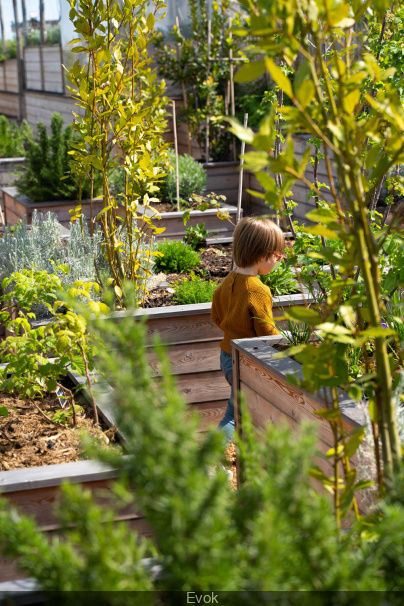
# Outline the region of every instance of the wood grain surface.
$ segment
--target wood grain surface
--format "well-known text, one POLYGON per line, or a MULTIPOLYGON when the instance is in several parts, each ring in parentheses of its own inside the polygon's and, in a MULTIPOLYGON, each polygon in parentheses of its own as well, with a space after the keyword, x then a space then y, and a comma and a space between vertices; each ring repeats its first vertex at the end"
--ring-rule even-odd
MULTIPOLYGON (((246 356, 240 353, 240 380, 251 388, 264 398, 269 400, 271 403, 290 417, 300 423, 306 420, 313 422, 318 425, 321 439, 328 443, 333 444, 332 433, 328 422, 318 415, 314 414, 314 410, 321 410, 325 408, 308 396, 286 382, 246 356)), ((344 429, 348 433, 355 428, 343 420, 344 429)))
POLYGON ((221 400, 207 402, 198 402, 187 407, 186 416, 197 414, 199 417, 199 423, 198 427, 200 432, 204 431, 209 427, 213 427, 217 426, 223 417, 227 407, 227 399, 221 400))
MULTIPOLYGON (((215 371, 220 369, 220 337, 219 339, 200 343, 182 344, 178 344, 168 349, 168 356, 171 362, 171 368, 174 375, 188 374, 198 372, 215 371)), ((147 357, 156 377, 160 375, 159 363, 156 354, 150 350, 147 357)))
MULTIPOLYGON (((223 373, 219 370, 216 371, 178 375, 176 378, 176 384, 179 390, 183 395, 187 403, 194 404, 201 402, 213 402, 217 400, 222 400, 230 398, 230 387, 224 377, 223 373)), ((156 380, 160 380, 157 376, 156 380)))
POLYGON ((165 318, 159 318, 152 321, 154 322, 148 322, 147 329, 148 343, 151 344, 153 336, 158 334, 163 342, 173 345, 184 343, 198 343, 215 340, 216 341, 223 338, 223 333, 210 318, 210 315, 205 313, 201 314, 196 313, 190 316, 165 318))

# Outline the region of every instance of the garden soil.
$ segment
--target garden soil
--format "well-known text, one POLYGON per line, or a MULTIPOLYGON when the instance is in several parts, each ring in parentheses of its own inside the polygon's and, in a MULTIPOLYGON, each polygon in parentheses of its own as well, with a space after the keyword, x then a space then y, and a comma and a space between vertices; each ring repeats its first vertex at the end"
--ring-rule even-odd
MULTIPOLYGON (((217 245, 202 249, 200 256, 201 262, 199 266, 193 270, 194 274, 215 282, 221 283, 231 270, 232 264, 232 244, 227 245, 217 245)), ((143 305, 144 308, 152 308, 156 307, 176 305, 174 298, 174 293, 169 292, 166 288, 172 288, 176 281, 180 281, 185 279, 190 280, 190 272, 178 274, 167 274, 164 281, 169 285, 151 290, 143 305)))
MULTIPOLYGON (((92 419, 92 409, 82 396, 77 396, 76 403, 83 407, 83 412, 77 412, 77 427, 67 426, 45 419, 32 402, 21 398, 4 390, 0 390, 0 406, 6 406, 9 412, 9 417, 0 417, 0 471, 35 467, 76 461, 84 459, 80 436, 84 429, 93 437, 99 436, 99 443, 103 446, 115 441, 115 430, 104 426, 98 430, 94 427, 92 419)), ((44 398, 35 402, 45 414, 51 416, 60 410, 60 402, 55 394, 46 394, 44 398)))

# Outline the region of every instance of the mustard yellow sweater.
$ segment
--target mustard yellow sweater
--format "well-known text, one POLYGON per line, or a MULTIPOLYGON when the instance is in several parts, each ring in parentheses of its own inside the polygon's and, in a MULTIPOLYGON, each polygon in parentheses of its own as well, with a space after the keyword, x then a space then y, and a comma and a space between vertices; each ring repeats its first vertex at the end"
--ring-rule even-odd
POLYGON ((224 333, 224 338, 220 344, 221 350, 231 354, 230 340, 235 339, 279 334, 272 324, 272 297, 270 289, 262 283, 258 277, 245 275, 232 271, 214 292, 211 314, 211 318, 224 333), (271 323, 264 321, 268 319, 271 323))

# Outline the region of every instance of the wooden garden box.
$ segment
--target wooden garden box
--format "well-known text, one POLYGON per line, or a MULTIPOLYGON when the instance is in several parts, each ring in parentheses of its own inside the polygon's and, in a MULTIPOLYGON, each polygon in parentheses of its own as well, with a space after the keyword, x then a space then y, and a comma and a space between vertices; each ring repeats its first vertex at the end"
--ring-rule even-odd
MULTIPOLYGON (((243 396, 245 405, 251 417, 253 426, 259 435, 268 423, 276 424, 287 423, 293 430, 297 430, 302 422, 313 422, 318 428, 318 450, 324 454, 334 446, 333 434, 329 422, 321 416, 317 415, 314 411, 327 409, 324 398, 318 394, 310 393, 288 383, 287 374, 301 376, 301 364, 288 357, 279 359, 272 358, 279 352, 272 345, 288 343, 282 335, 249 339, 232 340, 233 364, 233 387, 235 395, 235 416, 237 430, 243 435, 243 422, 238 401, 240 392, 243 396)), ((363 411, 358 407, 357 403, 342 392, 340 399, 344 431, 348 434, 366 423, 363 411)), ((328 476, 335 475, 330 461, 317 456, 314 463, 328 476)), ((366 505, 359 495, 358 501, 362 514, 366 509, 366 505)), ((353 467, 358 464, 357 454, 351 460, 353 467)))
MULTIPOLYGON (((240 161, 232 162, 214 162, 204 163, 203 166, 207 173, 206 193, 210 193, 213 192, 218 195, 224 195, 228 204, 233 205, 237 205, 238 197, 240 170, 240 161)), ((244 192, 247 187, 243 187, 244 192)))
MULTIPOLYGON (((134 320, 147 317, 147 344, 150 362, 158 381, 159 372, 152 346, 153 336, 158 334, 163 342, 169 345, 169 355, 172 365, 172 374, 176 376, 177 386, 188 402, 188 415, 197 413, 200 417, 199 431, 204 431, 210 426, 216 426, 224 414, 230 394, 230 389, 220 369, 220 351, 219 344, 222 339, 222 332, 210 318, 211 303, 204 304, 133 310, 113 312, 105 321, 120 322, 124 317, 131 316, 134 320)), ((93 461, 83 461, 76 463, 70 463, 19 470, 0 472, 0 492, 13 503, 17 504, 24 513, 33 515, 44 532, 54 534, 59 531, 53 515, 53 508, 58 499, 60 487, 64 481, 81 484, 93 491, 106 487, 116 476, 116 471, 93 461)), ((111 387, 99 381, 97 385, 97 405, 100 415, 108 425, 116 425, 114 408, 110 394, 111 387)), ((150 536, 151 532, 142 514, 137 511, 123 511, 117 520, 129 522, 141 535, 150 536)), ((273 312, 275 317, 283 314, 280 307, 305 304, 301 294, 274 298, 273 312)), ((0 558, 0 582, 11 581, 22 577, 13 563, 0 558)), ((83 378, 70 374, 74 382, 83 382, 83 378)))
POLYGON ((25 162, 25 157, 18 157, 16 158, 0 158, 0 207, 4 208, 2 204, 3 197, 2 188, 7 187, 13 184, 15 179, 14 172, 19 168, 23 167, 25 162))
MULTIPOLYGON (((163 212, 160 214, 161 218, 153 221, 154 225, 159 228, 166 227, 164 232, 155 236, 157 240, 167 239, 172 240, 182 240, 186 234, 186 229, 204 223, 206 230, 210 233, 216 233, 215 238, 228 238, 232 237, 234 230, 234 225, 226 220, 219 219, 217 216, 217 209, 210 209, 203 211, 195 210, 191 210, 189 219, 186 225, 184 225, 183 218, 184 211, 177 211, 163 212)), ((235 224, 236 220, 237 208, 226 203, 222 203, 219 208, 229 211, 231 221, 235 224)), ((150 208, 146 208, 146 215, 151 217, 156 215, 150 208)), ((140 204, 138 208, 139 213, 145 213, 145 208, 140 204)))
MULTIPOLYGON (((71 215, 69 211, 73 209, 78 205, 78 201, 73 200, 69 201, 56 201, 34 202, 28 197, 19 193, 17 188, 13 186, 3 188, 3 202, 5 222, 14 225, 27 216, 27 223, 30 224, 32 220, 32 213, 35 208, 39 212, 45 213, 49 211, 55 213, 59 221, 64 227, 68 228, 70 224, 71 215)), ((103 207, 103 197, 98 197, 93 200, 93 218, 97 215, 103 207)), ((90 200, 82 200, 82 211, 86 219, 89 221, 91 216, 90 207, 91 209, 90 200)))

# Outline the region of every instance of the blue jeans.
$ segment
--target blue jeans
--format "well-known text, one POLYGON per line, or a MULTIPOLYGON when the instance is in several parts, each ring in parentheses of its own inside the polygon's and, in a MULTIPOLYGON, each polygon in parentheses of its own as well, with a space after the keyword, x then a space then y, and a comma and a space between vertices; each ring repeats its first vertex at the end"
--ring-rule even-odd
POLYGON ((223 418, 217 427, 223 432, 226 446, 233 440, 235 428, 233 394, 233 378, 232 355, 221 350, 220 359, 220 366, 226 380, 231 387, 231 392, 226 411, 223 418))

